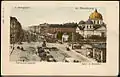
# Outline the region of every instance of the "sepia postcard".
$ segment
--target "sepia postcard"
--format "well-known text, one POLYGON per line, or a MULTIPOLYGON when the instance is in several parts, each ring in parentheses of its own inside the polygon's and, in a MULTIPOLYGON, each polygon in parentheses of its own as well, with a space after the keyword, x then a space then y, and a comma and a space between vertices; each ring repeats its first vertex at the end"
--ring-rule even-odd
POLYGON ((2 15, 1 19, 3 20, 1 22, 2 48, 1 52, 2 56, 2 74, 5 75, 77 75, 85 75, 104 76, 102 75, 109 76, 113 76, 118 75, 118 62, 119 58, 118 53, 119 53, 119 49, 118 45, 119 41, 118 36, 119 38, 119 6, 117 1, 109 2, 96 1, 89 2, 91 1, 22 1, 3 1, 2 4, 1 10, 2 15))

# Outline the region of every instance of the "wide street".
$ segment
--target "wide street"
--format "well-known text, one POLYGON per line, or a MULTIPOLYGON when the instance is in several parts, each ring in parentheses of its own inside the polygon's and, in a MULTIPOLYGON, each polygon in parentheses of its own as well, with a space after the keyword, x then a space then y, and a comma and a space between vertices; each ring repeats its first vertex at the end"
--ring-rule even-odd
MULTIPOLYGON (((13 61, 21 60, 19 59, 22 57, 27 57, 27 60, 32 61, 40 61, 41 58, 37 55, 39 54, 34 53, 37 52, 37 47, 41 47, 42 46, 42 42, 30 42, 32 43, 23 42, 23 44, 21 45, 15 44, 15 48, 13 52, 10 56, 10 60, 13 61), (21 50, 17 48, 17 46, 25 48, 24 49, 24 51, 21 50)), ((69 58, 70 57, 80 61, 81 62, 92 62, 93 61, 94 63, 94 60, 92 60, 84 56, 79 53, 78 53, 73 50, 67 51, 66 48, 67 44, 66 43, 62 44, 56 43, 46 43, 46 46, 49 47, 55 47, 59 49, 57 50, 48 51, 50 52, 50 53, 54 58, 57 62, 63 62, 65 58, 69 58)), ((10 53, 12 49, 10 47, 10 53)))
MULTIPOLYGON (((59 53, 64 53, 73 58, 78 60, 82 62, 89 62, 91 61, 96 62, 94 60, 88 59, 88 58, 84 56, 79 53, 75 52, 74 50, 68 51, 66 49, 67 44, 65 43, 66 44, 53 43, 49 43, 47 44, 48 48, 49 46, 53 46, 56 47, 60 50, 56 52, 59 53)), ((83 52, 84 52, 84 51, 83 50, 83 52)), ((58 56, 59 58, 59 55, 58 56)))

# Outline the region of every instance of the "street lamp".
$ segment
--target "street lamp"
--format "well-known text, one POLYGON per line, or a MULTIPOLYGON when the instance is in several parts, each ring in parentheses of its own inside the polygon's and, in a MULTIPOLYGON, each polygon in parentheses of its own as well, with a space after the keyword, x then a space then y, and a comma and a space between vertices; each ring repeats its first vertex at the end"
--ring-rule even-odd
POLYGON ((72 31, 72 48, 73 50, 73 45, 74 37, 74 33, 72 31))

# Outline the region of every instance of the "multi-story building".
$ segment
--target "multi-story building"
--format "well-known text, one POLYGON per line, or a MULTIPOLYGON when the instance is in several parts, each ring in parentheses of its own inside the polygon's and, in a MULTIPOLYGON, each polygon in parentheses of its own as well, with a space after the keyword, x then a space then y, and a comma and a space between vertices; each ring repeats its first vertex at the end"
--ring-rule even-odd
POLYGON ((90 18, 86 21, 83 21, 83 20, 79 22, 78 27, 76 29, 76 33, 78 33, 85 37, 86 38, 92 35, 97 35, 106 37, 106 25, 103 21, 103 18, 101 14, 96 10, 88 17, 90 18))
POLYGON ((60 32, 65 33, 70 33, 75 32, 77 24, 72 25, 74 24, 50 24, 48 29, 48 33, 53 33, 51 34, 60 32))
POLYGON ((41 30, 40 26, 36 26, 38 25, 34 26, 30 26, 29 28, 29 32, 30 31, 34 33, 40 33, 40 28, 41 30))
POLYGON ((20 41, 21 39, 20 38, 22 30, 22 27, 19 21, 14 17, 10 17, 10 43, 15 43, 20 41))
POLYGON ((46 23, 42 24, 41 24, 33 26, 29 26, 29 31, 33 33, 41 34, 45 34, 47 31, 48 24, 46 23))

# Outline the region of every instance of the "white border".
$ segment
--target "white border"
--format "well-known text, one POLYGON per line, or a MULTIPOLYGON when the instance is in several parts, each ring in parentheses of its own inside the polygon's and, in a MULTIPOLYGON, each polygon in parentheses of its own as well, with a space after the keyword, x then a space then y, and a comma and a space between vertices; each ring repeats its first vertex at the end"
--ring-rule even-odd
MULTIPOLYGON (((2 35, 1 41, 2 45, 1 46, 2 50, 1 51, 2 57, 1 55, 2 66, 2 70, 1 74, 4 75, 87 75, 108 76, 113 76, 118 75, 118 70, 119 48, 119 27, 119 3, 116 1, 109 2, 101 1, 97 2, 93 1, 74 1, 76 2, 68 1, 47 1, 34 1, 30 2, 26 1, 10 1, 12 2, 7 1, 3 1, 2 3, 2 7, 4 7, 4 23, 5 21, 4 25, 2 21, 1 22, 1 37, 2 35), (18 5, 27 6, 54 6, 52 7, 59 6, 74 6, 72 7, 78 6, 87 7, 85 6, 98 7, 103 7, 106 9, 106 13, 105 20, 104 20, 107 25, 107 33, 108 37, 107 42, 107 63, 100 65, 82 65, 70 63, 71 64, 57 63, 48 63, 50 64, 45 63, 27 64, 17 64, 10 62, 9 61, 9 29, 10 25, 9 22, 10 10, 11 6, 17 6, 15 5, 20 6, 18 5)), ((3 12, 2 15, 3 17, 3 12)))

